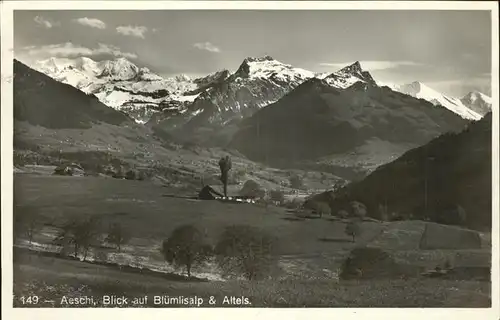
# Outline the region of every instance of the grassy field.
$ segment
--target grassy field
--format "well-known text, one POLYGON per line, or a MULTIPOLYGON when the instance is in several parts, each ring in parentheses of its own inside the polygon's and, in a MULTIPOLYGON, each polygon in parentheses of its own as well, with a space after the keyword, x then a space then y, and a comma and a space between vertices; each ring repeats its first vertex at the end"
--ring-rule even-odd
MULTIPOLYGON (((50 244, 57 231, 55 227, 74 217, 99 215, 103 224, 118 221, 132 233, 132 239, 119 254, 110 249, 106 251, 108 261, 156 270, 156 274, 122 271, 114 267, 25 253, 16 262, 14 268, 14 294, 18 297, 29 294, 38 294, 48 300, 47 306, 60 306, 57 302, 62 295, 89 295, 99 297, 107 294, 126 295, 130 297, 149 295, 191 296, 195 295, 204 297, 215 296, 221 300, 226 296, 248 296, 252 306, 320 306, 441 307, 445 306, 464 307, 487 307, 490 303, 490 286, 489 282, 434 279, 423 278, 362 281, 346 281, 338 279, 338 267, 355 246, 377 246, 389 251, 400 261, 423 269, 432 268, 450 256, 455 257, 454 261, 465 266, 486 266, 490 260, 490 251, 486 237, 484 249, 467 252, 421 251, 415 245, 419 238, 411 232, 417 233, 423 222, 389 223, 365 222, 361 225, 362 233, 354 244, 344 232, 345 223, 330 217, 311 219, 297 219, 285 209, 271 206, 267 208, 249 204, 231 204, 214 201, 202 201, 165 197, 177 190, 156 185, 148 181, 134 181, 92 177, 67 177, 25 174, 16 174, 14 181, 14 215, 21 210, 34 210, 48 221, 47 225, 36 234, 31 245, 22 240, 17 246, 38 250, 52 250, 50 244), (177 227, 188 223, 197 225, 213 243, 225 226, 236 224, 257 226, 278 239, 277 255, 280 261, 281 270, 266 281, 221 280, 213 266, 193 270, 193 275, 210 281, 189 281, 172 275, 181 273, 164 262, 159 251, 160 243, 177 227), (411 235, 396 241, 393 237, 402 231, 411 235)), ((17 298, 14 305, 23 306, 17 298)), ((148 306, 161 306, 149 301, 148 306)))
MULTIPOLYGON (((125 296, 130 298, 148 296, 147 305, 129 303, 128 307, 166 307, 170 305, 157 305, 153 303, 154 296, 201 296, 205 302, 202 306, 211 307, 207 302, 210 296, 215 296, 218 302, 214 307, 234 307, 235 305, 223 304, 224 296, 247 297, 252 306, 263 307, 437 307, 488 307, 490 303, 490 284, 471 281, 458 281, 427 279, 356 281, 339 281, 324 279, 307 280, 293 279, 285 279, 273 281, 212 281, 208 282, 190 281, 178 281, 147 275, 126 273, 100 266, 72 261, 32 256, 30 260, 17 265, 15 270, 16 274, 14 285, 15 291, 14 305, 27 307, 33 305, 23 305, 20 296, 38 295, 43 298, 39 306, 69 307, 61 304, 61 296, 76 297, 84 295, 93 297, 97 305, 86 305, 90 307, 103 306, 101 298, 105 295, 125 296)), ((178 304, 170 306, 184 306, 178 304)))

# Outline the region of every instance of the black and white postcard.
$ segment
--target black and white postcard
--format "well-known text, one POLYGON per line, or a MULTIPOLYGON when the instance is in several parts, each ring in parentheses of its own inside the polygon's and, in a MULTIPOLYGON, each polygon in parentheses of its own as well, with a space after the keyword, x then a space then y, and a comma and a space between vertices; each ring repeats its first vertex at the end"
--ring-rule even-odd
POLYGON ((97 1, 6 1, 2 3, 2 306, 13 318, 51 318, 69 317, 59 309, 73 309, 70 317, 131 316, 130 308, 142 308, 134 317, 170 317, 170 313, 200 318, 203 312, 219 318, 236 307, 254 317, 393 318, 454 319, 461 314, 466 319, 499 319, 498 87, 498 2, 381 2, 97 1))

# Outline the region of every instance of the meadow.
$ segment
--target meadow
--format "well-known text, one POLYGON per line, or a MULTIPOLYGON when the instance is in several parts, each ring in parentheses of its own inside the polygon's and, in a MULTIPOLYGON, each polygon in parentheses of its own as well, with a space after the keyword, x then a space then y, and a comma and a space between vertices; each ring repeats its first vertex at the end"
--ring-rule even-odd
MULTIPOLYGON (((338 274, 342 262, 353 248, 363 246, 379 247, 390 252, 402 264, 410 265, 419 271, 433 268, 451 256, 456 264, 465 267, 484 267, 490 265, 491 253, 489 234, 484 234, 484 248, 478 250, 450 251, 418 249, 418 235, 424 223, 420 221, 390 222, 366 221, 362 223, 360 236, 353 243, 344 231, 346 222, 331 216, 300 218, 283 207, 240 204, 165 197, 176 192, 175 188, 146 181, 126 180, 98 177, 68 177, 39 174, 14 174, 14 216, 23 210, 36 211, 46 223, 34 236, 31 245, 24 239, 15 243, 16 257, 14 264, 14 305, 28 307, 20 302, 19 297, 34 294, 44 296, 45 306, 60 306, 60 297, 86 295, 98 297, 111 294, 133 297, 159 295, 180 296, 217 297, 219 302, 216 306, 236 306, 220 304, 224 296, 247 297, 252 304, 244 306, 278 307, 488 307, 490 303, 490 282, 471 279, 451 279, 429 278, 417 276, 406 279, 340 280, 338 274), (159 250, 161 241, 167 238, 174 229, 184 224, 193 224, 201 230, 210 242, 214 242, 224 227, 237 224, 257 227, 277 238, 277 256, 280 268, 264 280, 223 279, 214 265, 206 265, 193 270, 194 278, 186 279, 183 270, 176 269, 165 262, 159 250), (118 221, 133 236, 120 253, 109 247, 93 248, 87 262, 57 257, 49 254, 58 250, 52 243, 59 225, 75 217, 99 216, 103 225, 118 221), (94 263, 102 252, 107 263, 94 263), (130 266, 126 271, 120 265, 130 266)), ((155 307, 150 297, 149 303, 141 306, 155 307)))

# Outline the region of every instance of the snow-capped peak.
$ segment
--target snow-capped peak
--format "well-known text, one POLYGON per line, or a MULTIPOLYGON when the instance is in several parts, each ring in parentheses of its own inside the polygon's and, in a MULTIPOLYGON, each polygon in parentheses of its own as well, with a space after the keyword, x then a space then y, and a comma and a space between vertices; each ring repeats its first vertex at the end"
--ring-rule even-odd
POLYGON ((470 109, 478 113, 483 116, 491 111, 492 105, 492 98, 478 91, 471 91, 459 100, 470 109))
POLYGON ((109 78, 124 80, 131 79, 137 76, 139 69, 136 65, 126 59, 126 58, 121 57, 111 61, 104 61, 102 71, 100 77, 111 77, 109 78))
POLYGON ((274 58, 268 55, 264 55, 266 56, 258 57, 246 57, 248 58, 244 59, 244 63, 259 62, 271 61, 275 60, 274 58))
POLYGON ((177 75, 176 78, 175 76, 176 80, 181 81, 191 81, 192 79, 188 76, 184 74, 179 74, 181 75, 177 75))
POLYGON ((361 67, 361 65, 359 61, 354 62, 354 63, 339 70, 339 72, 349 73, 354 74, 361 74, 363 71, 361 67))
POLYGON ((267 55, 262 57, 250 57, 246 58, 235 73, 234 76, 244 78, 250 78, 271 79, 279 81, 291 81, 308 79, 314 77, 314 73, 304 69, 294 67, 288 64, 283 63, 274 59, 271 56, 267 55))
POLYGON ((315 76, 316 79, 321 79, 321 80, 329 76, 330 75, 332 74, 328 72, 318 72, 320 73, 316 73, 315 76))
POLYGON ((366 83, 372 85, 376 85, 375 81, 369 72, 363 70, 358 60, 352 64, 345 67, 323 78, 323 80, 331 86, 337 88, 344 89, 351 86, 357 82, 361 82, 366 83))
POLYGON ((66 68, 72 65, 72 61, 70 59, 62 58, 51 57, 51 58, 44 60, 40 60, 35 62, 33 67, 35 69, 45 73, 55 73, 60 72, 66 68))
POLYGON ((482 100, 486 102, 491 104, 492 102, 492 98, 478 91, 471 91, 462 98, 462 99, 466 99, 473 103, 478 100, 482 100))
POLYGON ((396 91, 418 98, 426 100, 430 102, 435 105, 440 105, 454 112, 459 115, 464 119, 477 120, 481 119, 482 115, 477 112, 472 110, 462 103, 459 99, 447 96, 441 93, 440 93, 421 82, 415 80, 414 82, 395 87, 396 91))

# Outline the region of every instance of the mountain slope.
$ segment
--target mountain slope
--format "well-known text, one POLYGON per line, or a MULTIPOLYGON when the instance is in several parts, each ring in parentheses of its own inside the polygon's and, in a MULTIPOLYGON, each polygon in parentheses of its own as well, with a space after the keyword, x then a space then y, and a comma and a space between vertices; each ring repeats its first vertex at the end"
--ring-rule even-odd
MULTIPOLYGON (((318 79, 311 79, 301 85, 277 102, 261 110, 248 119, 243 121, 230 144, 251 159, 277 165, 291 165, 306 161, 314 161, 319 158, 328 156, 333 159, 355 152, 358 148, 368 145, 376 139, 397 146, 401 152, 425 143, 442 133, 453 130, 461 130, 468 122, 444 108, 437 108, 430 103, 393 91, 386 87, 381 88, 370 82, 358 82, 346 89, 334 88, 325 81, 318 79)), ((391 157, 386 157, 381 163, 388 161, 391 157)), ((347 166, 356 166, 356 163, 348 163, 347 166)))
POLYGON ((173 128, 173 134, 182 139, 209 142, 216 134, 225 135, 219 131, 222 128, 232 132, 229 128, 241 119, 249 116, 261 108, 277 100, 309 78, 315 77, 313 73, 278 61, 269 56, 245 59, 236 72, 199 95, 183 114, 167 114, 158 126, 163 129, 169 130, 173 128))
POLYGON ((16 60, 14 62, 14 116, 15 120, 28 122, 33 125, 37 125, 49 128, 87 128, 91 127, 93 123, 106 123, 114 125, 119 125, 133 122, 127 115, 110 108, 101 103, 95 96, 87 95, 81 91, 69 85, 57 82, 49 77, 30 68, 16 60))
POLYGON ((492 111, 492 98, 480 92, 476 91, 472 91, 460 99, 463 104, 470 109, 482 116, 492 111))
POLYGON ((491 227, 491 208, 492 194, 491 185, 492 181, 491 164, 492 114, 488 113, 482 120, 471 124, 463 131, 457 134, 447 133, 418 148, 412 149, 396 160, 378 168, 371 174, 361 181, 351 183, 336 193, 330 204, 335 213, 346 206, 351 201, 360 201, 367 206, 369 216, 380 217, 380 206, 385 206, 388 213, 394 212, 404 219, 411 217, 422 219, 427 218, 433 221, 453 224, 458 205, 464 209, 467 216, 465 222, 467 226, 477 228, 491 227))
POLYGON ((454 112, 464 118, 464 119, 477 120, 481 119, 483 114, 481 114, 471 109, 464 105, 460 99, 450 97, 438 92, 422 83, 417 81, 407 84, 393 87, 395 90, 409 95, 416 98, 423 99, 427 100, 435 105, 441 105, 449 110, 454 112))

